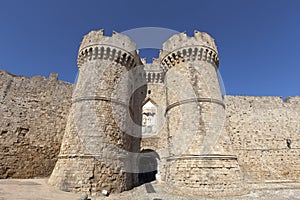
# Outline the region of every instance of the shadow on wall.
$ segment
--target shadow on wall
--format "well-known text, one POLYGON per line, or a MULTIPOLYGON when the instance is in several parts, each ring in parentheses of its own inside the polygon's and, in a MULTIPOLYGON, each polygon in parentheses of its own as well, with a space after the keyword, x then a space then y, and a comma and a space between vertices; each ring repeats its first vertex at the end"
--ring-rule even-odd
POLYGON ((139 157, 138 158, 138 166, 139 170, 138 179, 138 185, 142 185, 142 184, 151 182, 155 180, 156 180, 156 175, 158 172, 159 161, 160 159, 159 155, 154 150, 148 149, 144 149, 146 150, 142 150, 139 157))

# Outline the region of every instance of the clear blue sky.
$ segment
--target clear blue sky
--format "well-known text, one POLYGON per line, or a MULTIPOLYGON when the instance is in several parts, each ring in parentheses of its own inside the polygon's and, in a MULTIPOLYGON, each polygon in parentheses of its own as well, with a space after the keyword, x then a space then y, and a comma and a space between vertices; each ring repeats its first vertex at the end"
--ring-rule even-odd
POLYGON ((15 74, 28 76, 39 75, 48 76, 50 72, 58 72, 60 79, 73 83, 77 73, 76 59, 78 48, 83 35, 91 30, 103 28, 109 33, 113 30, 120 32, 137 27, 162 27, 181 31, 187 31, 188 35, 192 35, 194 29, 207 32, 215 38, 218 47, 220 59, 220 71, 225 84, 227 94, 242 95, 266 95, 291 96, 300 95, 300 0, 186 0, 182 1, 154 0, 72 0, 0 0, 0 68, 15 74))

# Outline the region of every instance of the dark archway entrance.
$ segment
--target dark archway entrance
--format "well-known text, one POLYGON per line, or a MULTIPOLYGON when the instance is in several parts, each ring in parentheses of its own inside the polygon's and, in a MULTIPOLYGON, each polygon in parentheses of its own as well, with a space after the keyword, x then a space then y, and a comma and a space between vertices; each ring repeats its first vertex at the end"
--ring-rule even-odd
POLYGON ((152 181, 156 180, 156 175, 158 172, 158 166, 159 156, 155 151, 151 150, 143 150, 140 154, 139 160, 138 161, 139 173, 138 175, 139 185, 141 185, 145 183, 148 183, 152 181))

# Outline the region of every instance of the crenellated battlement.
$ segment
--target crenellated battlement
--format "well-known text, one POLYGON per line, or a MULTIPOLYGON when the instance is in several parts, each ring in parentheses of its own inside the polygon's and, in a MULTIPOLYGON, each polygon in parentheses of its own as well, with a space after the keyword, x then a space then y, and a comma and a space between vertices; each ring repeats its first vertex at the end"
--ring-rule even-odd
POLYGON ((200 32, 197 30, 195 30, 194 33, 194 37, 188 37, 185 31, 179 34, 176 34, 171 37, 165 42, 163 44, 163 51, 171 52, 183 47, 198 46, 204 46, 213 50, 217 53, 217 48, 215 44, 214 39, 208 34, 204 32, 200 32))
POLYGON ((140 57, 135 43, 127 36, 113 31, 111 36, 106 36, 103 29, 90 32, 84 36, 79 49, 77 62, 80 69, 75 85, 59 81, 57 74, 53 73, 47 78, 40 76, 29 78, 22 76, 16 76, 0 70, 0 151, 5 153, 0 156, 0 178, 12 178, 46 176, 54 169, 48 183, 62 190, 84 193, 94 196, 102 195, 105 190, 108 194, 121 192, 154 180, 171 191, 178 193, 208 196, 240 195, 248 190, 247 184, 252 182, 281 181, 300 181, 300 138, 300 96, 283 98, 279 96, 236 96, 222 95, 217 71, 219 63, 218 52, 214 40, 209 34, 195 30, 194 36, 189 37, 184 33, 174 35, 164 42, 158 58, 154 58, 150 64, 140 57))
POLYGON ((206 33, 195 30, 194 33, 194 37, 188 37, 185 32, 178 34, 174 35, 165 42, 163 44, 163 50, 160 52, 161 64, 167 68, 171 68, 173 66, 182 62, 186 62, 198 60, 205 61, 213 64, 217 68, 219 64, 219 60, 218 55, 217 48, 212 37, 206 33))
POLYGON ((292 108, 295 106, 299 106, 300 104, 300 96, 295 96, 283 98, 282 96, 235 96, 225 95, 225 101, 228 102, 234 102, 234 105, 240 105, 238 106, 244 109, 263 109, 261 108, 268 109, 283 109, 291 107, 292 108))
POLYGON ((288 97, 284 99, 284 102, 293 104, 294 105, 298 105, 299 107, 300 103, 300 96, 291 96, 293 97, 288 97))
POLYGON ((161 68, 159 64, 155 64, 153 63, 151 64, 145 64, 144 67, 145 72, 144 76, 148 84, 149 83, 164 83, 165 75, 164 71, 161 68))
POLYGON ((112 31, 112 36, 105 36, 104 33, 105 33, 104 29, 99 29, 101 30, 95 31, 96 30, 91 31, 83 37, 83 39, 80 45, 79 52, 89 47, 101 44, 102 45, 114 46, 129 52, 132 52, 136 50, 136 44, 127 36, 123 34, 117 33, 116 31, 112 31))
POLYGON ((114 31, 112 32, 112 36, 105 36, 103 28, 102 30, 88 32, 88 34, 84 36, 79 49, 77 63, 79 68, 85 62, 98 59, 103 60, 107 60, 114 61, 124 66, 136 66, 139 62, 138 57, 137 59, 136 44, 128 36, 118 33, 114 31))
MULTIPOLYGON (((113 31, 111 36, 105 36, 103 29, 96 31, 92 31, 83 37, 79 50, 77 63, 79 67, 85 62, 98 59, 114 61, 125 66, 130 66, 140 64, 140 59, 137 59, 138 55, 136 48, 136 44, 127 36, 113 31), (137 62, 134 65, 133 62, 137 62)), ((214 40, 209 34, 195 30, 193 37, 188 37, 185 32, 171 36, 167 41, 163 43, 163 48, 160 52, 160 55, 156 62, 160 62, 165 68, 165 70, 182 62, 187 62, 196 60, 209 62, 217 68, 219 64, 218 52, 214 40)))

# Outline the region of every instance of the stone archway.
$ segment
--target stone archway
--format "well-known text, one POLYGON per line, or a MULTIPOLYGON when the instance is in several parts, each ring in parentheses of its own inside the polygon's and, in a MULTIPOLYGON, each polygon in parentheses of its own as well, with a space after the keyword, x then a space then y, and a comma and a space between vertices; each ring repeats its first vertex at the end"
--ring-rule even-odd
POLYGON ((139 168, 138 181, 139 185, 143 185, 142 184, 151 182, 155 180, 156 180, 158 174, 159 162, 160 159, 158 154, 153 150, 149 149, 147 149, 142 151, 141 151, 140 155, 138 159, 138 170, 139 168))

